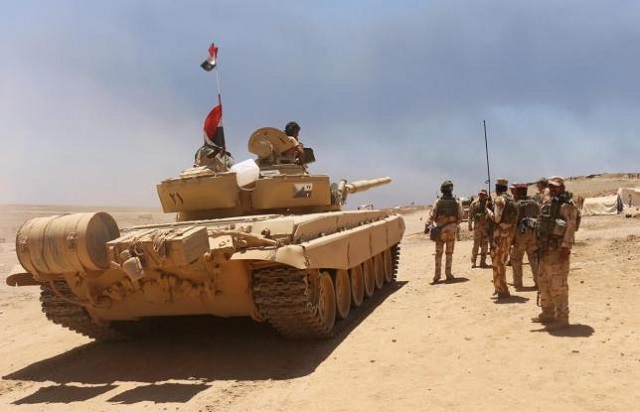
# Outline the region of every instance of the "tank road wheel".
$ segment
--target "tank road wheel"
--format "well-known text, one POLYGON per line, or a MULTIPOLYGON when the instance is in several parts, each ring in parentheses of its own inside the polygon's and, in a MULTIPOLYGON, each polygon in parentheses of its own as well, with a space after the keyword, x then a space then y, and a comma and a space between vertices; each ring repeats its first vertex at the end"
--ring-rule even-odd
POLYGON ((336 306, 338 318, 343 319, 347 318, 349 314, 351 305, 351 286, 347 270, 337 270, 335 278, 335 284, 336 306))
POLYGON ((317 314, 320 321, 325 330, 329 333, 332 331, 335 322, 336 314, 336 291, 330 274, 325 271, 319 272, 318 287, 317 314))
POLYGON ((352 303, 354 307, 358 307, 362 304, 364 297, 364 281, 362 267, 361 265, 357 265, 349 270, 349 274, 351 287, 351 291, 352 303))
POLYGON ((374 263, 375 280, 376 288, 380 289, 385 282, 384 258, 382 254, 378 254, 372 258, 374 263))
POLYGON ((371 297, 375 291, 375 276, 373 260, 369 259, 362 263, 364 275, 364 293, 367 298, 371 297))

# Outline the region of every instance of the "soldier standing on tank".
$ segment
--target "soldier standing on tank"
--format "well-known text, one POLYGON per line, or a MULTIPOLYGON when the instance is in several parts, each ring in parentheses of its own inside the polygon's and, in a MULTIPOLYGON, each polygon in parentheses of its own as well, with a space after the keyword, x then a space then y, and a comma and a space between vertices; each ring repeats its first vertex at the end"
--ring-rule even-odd
POLYGON ((540 206, 531 198, 527 196, 527 184, 518 183, 514 185, 512 192, 517 203, 518 210, 517 229, 515 234, 511 253, 513 276, 513 284, 516 289, 523 288, 523 258, 526 253, 532 271, 534 284, 537 288, 538 282, 538 261, 535 252, 537 248, 537 242, 535 229, 536 223, 536 219, 540 210, 540 206))
POLYGON ((493 232, 491 242, 491 253, 493 273, 494 293, 491 297, 493 299, 501 299, 508 298, 510 295, 506 280, 506 262, 516 229, 517 211, 517 206, 515 201, 512 196, 507 193, 508 187, 508 181, 505 179, 498 179, 495 185, 496 193, 496 197, 494 206, 494 210, 487 208, 488 219, 493 224, 493 232))
POLYGON ((488 194, 486 190, 483 189, 478 192, 478 198, 471 203, 468 213, 468 227, 469 231, 473 231, 473 241, 471 261, 472 263, 472 268, 476 268, 478 252, 480 249, 480 268, 488 268, 486 261, 488 250, 489 237, 488 228, 489 223, 487 219, 486 210, 487 206, 488 194))
POLYGON ((574 236, 577 226, 578 212, 569 192, 565 192, 564 179, 560 177, 551 177, 548 182, 548 193, 543 202, 538 220, 537 230, 538 248, 537 252, 540 260, 538 279, 540 298, 540 304, 542 311, 537 317, 532 318, 532 322, 545 324, 547 330, 554 330, 569 327, 568 286, 568 276, 570 268, 570 258, 571 248, 574 242, 574 236))
POLYGON ((463 220, 463 212, 461 204, 452 196, 453 184, 451 181, 447 180, 442 183, 441 188, 442 196, 436 200, 431 210, 427 225, 431 226, 434 224, 441 229, 439 238, 435 240, 435 272, 432 284, 437 283, 441 277, 442 255, 444 250, 446 255, 445 264, 445 269, 446 281, 451 281, 455 278, 452 273, 452 261, 458 223, 463 220))

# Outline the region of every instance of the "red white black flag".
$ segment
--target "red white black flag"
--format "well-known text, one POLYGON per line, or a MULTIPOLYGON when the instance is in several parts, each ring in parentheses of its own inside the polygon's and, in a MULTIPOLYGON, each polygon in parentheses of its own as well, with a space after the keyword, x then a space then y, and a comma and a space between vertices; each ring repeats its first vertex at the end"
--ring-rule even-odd
POLYGON ((201 65, 201 66, 205 71, 209 71, 213 70, 216 66, 216 60, 217 56, 218 48, 212 43, 208 50, 209 52, 209 56, 201 65))
POLYGON ((219 99, 218 103, 210 112, 205 119, 203 128, 204 132, 204 139, 207 144, 221 148, 223 152, 226 152, 226 147, 224 135, 224 131, 222 121, 222 107, 220 99, 219 99))
MULTIPOLYGON (((222 108, 220 88, 218 83, 218 103, 210 112, 205 119, 203 127, 205 144, 219 148, 224 153, 226 153, 226 146, 222 118, 222 108)), ((209 71, 216 67, 216 63, 218 48, 212 43, 209 49, 209 58, 202 63, 201 66, 204 70, 209 71)), ((216 79, 217 77, 217 70, 216 72, 216 79)))

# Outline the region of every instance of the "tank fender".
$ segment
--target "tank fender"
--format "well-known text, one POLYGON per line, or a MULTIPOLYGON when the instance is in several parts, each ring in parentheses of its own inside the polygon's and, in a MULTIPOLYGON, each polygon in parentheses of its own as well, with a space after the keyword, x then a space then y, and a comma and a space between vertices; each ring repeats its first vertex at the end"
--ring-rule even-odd
POLYGON ((40 285, 43 283, 34 278, 35 277, 19 264, 16 264, 11 270, 5 280, 5 283, 10 286, 33 286, 40 285))
POLYGON ((365 225, 321 237, 295 245, 289 245, 277 248, 259 248, 239 251, 233 254, 231 260, 253 260, 270 261, 288 265, 299 269, 314 268, 325 268, 348 269, 381 252, 400 242, 405 228, 403 219, 399 216, 394 215, 373 224, 365 225))
POLYGON ((309 262, 306 257, 305 248, 300 245, 288 245, 277 249, 273 248, 263 248, 242 250, 235 253, 231 256, 231 260, 247 260, 270 261, 275 263, 279 263, 294 267, 298 269, 305 269, 309 267, 309 262))

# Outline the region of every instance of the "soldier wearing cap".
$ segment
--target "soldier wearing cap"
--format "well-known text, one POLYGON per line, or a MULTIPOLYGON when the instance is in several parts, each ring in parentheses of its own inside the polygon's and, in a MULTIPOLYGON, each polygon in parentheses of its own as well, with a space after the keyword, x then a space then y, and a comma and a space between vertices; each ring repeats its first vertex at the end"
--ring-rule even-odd
POLYGON ((540 304, 542 311, 537 317, 531 318, 533 322, 545 324, 548 331, 569 327, 568 286, 568 275, 570 267, 570 254, 577 225, 578 212, 569 192, 565 191, 564 179, 556 176, 549 179, 548 194, 543 200, 537 226, 539 267, 538 282, 540 297, 540 304))
POLYGON ((534 200, 540 205, 541 205, 545 196, 545 193, 547 193, 548 179, 544 177, 541 177, 536 183, 538 191, 533 197, 533 201, 534 200))
POLYGON ((531 269, 535 286, 537 287, 538 281, 538 260, 535 254, 537 247, 537 241, 535 229, 536 225, 536 219, 539 213, 540 207, 537 202, 527 196, 528 185, 521 183, 517 183, 512 187, 512 192, 517 203, 518 212, 517 225, 517 229, 514 238, 511 254, 513 277, 513 284, 516 289, 523 288, 523 257, 526 252, 531 269))
POLYGON ((452 260, 458 224, 463 219, 463 210, 459 201, 452 196, 453 184, 451 181, 447 180, 442 183, 441 188, 442 196, 437 199, 432 207, 427 225, 430 226, 435 225, 441 229, 439 238, 435 240, 435 272, 432 284, 437 283, 441 277, 442 256, 446 246, 445 274, 447 281, 451 281, 455 278, 452 273, 452 260))
POLYGON ((508 298, 510 295, 506 280, 506 263, 512 241, 516 230, 517 212, 517 206, 515 201, 512 196, 508 194, 508 181, 505 179, 498 179, 495 184, 496 196, 494 210, 487 209, 488 220, 493 224, 493 233, 491 241, 491 253, 493 273, 494 293, 492 299, 501 299, 508 298))
POLYGON ((471 203, 469 208, 468 227, 469 231, 473 231, 473 241, 471 261, 472 263, 472 268, 476 268, 478 252, 480 249, 480 267, 484 268, 488 267, 486 261, 488 249, 489 237, 488 228, 489 224, 486 213, 487 206, 488 194, 486 190, 483 189, 478 192, 478 198, 471 203))

